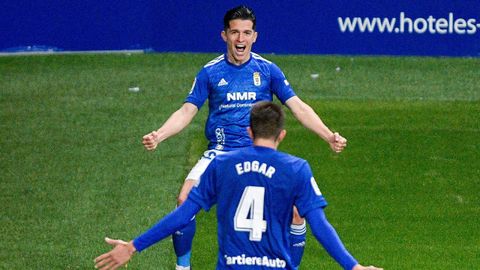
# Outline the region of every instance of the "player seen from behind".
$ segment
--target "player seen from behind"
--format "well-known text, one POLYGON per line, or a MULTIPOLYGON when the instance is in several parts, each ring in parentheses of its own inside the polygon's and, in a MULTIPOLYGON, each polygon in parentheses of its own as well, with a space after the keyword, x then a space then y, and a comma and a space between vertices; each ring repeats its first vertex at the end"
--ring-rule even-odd
POLYGON ((143 250, 158 242, 188 223, 202 208, 208 211, 213 205, 217 204, 218 242, 219 251, 216 270, 233 269, 265 270, 270 269, 297 269, 292 260, 290 252, 290 223, 294 204, 298 209, 300 216, 305 217, 310 226, 315 237, 327 251, 345 270, 377 270, 382 269, 372 266, 366 267, 359 264, 343 245, 335 230, 327 220, 323 209, 327 204, 312 174, 309 164, 305 160, 276 150, 280 142, 284 139, 286 132, 283 128, 284 116, 282 109, 277 105, 270 102, 259 102, 252 107, 248 132, 253 139, 253 146, 230 152, 219 156, 211 162, 202 176, 199 186, 193 188, 188 198, 182 205, 162 219, 148 231, 128 243, 121 240, 106 239, 108 243, 114 246, 113 250, 96 258, 96 267, 103 270, 116 269, 127 263, 134 254, 143 250))

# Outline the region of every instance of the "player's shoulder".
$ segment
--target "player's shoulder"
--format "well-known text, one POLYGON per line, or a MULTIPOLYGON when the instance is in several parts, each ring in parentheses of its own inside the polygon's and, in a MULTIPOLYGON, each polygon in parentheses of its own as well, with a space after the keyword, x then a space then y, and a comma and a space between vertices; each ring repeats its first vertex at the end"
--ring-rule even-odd
POLYGON ((212 75, 212 74, 216 74, 221 70, 222 70, 224 66, 222 63, 225 63, 225 56, 226 55, 222 54, 211 60, 204 65, 198 73, 196 77, 198 79, 203 80, 207 80, 208 81, 212 75))
POLYGON ((273 62, 263 57, 256 53, 253 52, 251 53, 252 59, 255 63, 257 65, 262 69, 266 70, 271 74, 278 74, 282 73, 281 69, 273 62))
POLYGON ((284 164, 291 170, 297 171, 301 169, 305 166, 309 166, 307 161, 304 159, 291 154, 279 151, 277 151, 277 160, 281 161, 284 164))
POLYGON ((253 59, 257 62, 264 64, 269 65, 273 64, 273 62, 267 59, 256 53, 252 52, 251 51, 251 55, 252 59, 253 59))
POLYGON ((277 151, 278 155, 284 159, 291 162, 297 162, 302 163, 307 162, 306 160, 300 157, 296 156, 295 155, 280 151, 277 151))
POLYGON ((203 69, 206 69, 211 68, 217 66, 225 61, 225 55, 223 54, 221 55, 220 55, 210 61, 203 66, 203 69))

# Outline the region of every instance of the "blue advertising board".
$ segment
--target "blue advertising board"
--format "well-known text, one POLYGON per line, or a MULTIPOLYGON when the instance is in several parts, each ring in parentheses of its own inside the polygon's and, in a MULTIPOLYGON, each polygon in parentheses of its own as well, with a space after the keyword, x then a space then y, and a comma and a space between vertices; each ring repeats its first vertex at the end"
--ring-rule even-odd
POLYGON ((223 26, 223 16, 226 10, 244 2, 256 11, 259 36, 253 50, 259 53, 296 54, 398 55, 443 56, 480 56, 480 1, 404 1, 263 1, 152 1, 128 1, 124 0, 110 1, 40 1, 4 0, 0 12, 0 52, 39 50, 67 51, 132 50, 151 50, 159 52, 224 52, 225 46, 220 36, 223 26))

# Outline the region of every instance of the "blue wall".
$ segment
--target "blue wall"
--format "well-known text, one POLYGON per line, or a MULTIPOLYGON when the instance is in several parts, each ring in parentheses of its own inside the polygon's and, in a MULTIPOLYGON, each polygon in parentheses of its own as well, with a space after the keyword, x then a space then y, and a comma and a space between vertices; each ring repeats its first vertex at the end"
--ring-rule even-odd
POLYGON ((151 49, 161 52, 171 51, 180 52, 223 52, 226 48, 220 37, 223 16, 226 10, 241 3, 246 3, 255 9, 257 15, 259 38, 253 49, 259 53, 299 54, 348 54, 383 55, 480 56, 480 0, 450 1, 446 0, 432 1, 346 1, 342 0, 330 1, 190 1, 133 0, 101 1, 86 0, 80 1, 33 1, 3 0, 0 9, 0 51, 30 50, 35 49, 48 49, 72 51, 140 49, 151 49), (342 31, 339 21, 345 23, 348 16, 351 22, 358 20, 396 21, 390 32, 386 29, 380 32, 378 25, 371 30, 360 31, 358 27, 352 31, 342 31))

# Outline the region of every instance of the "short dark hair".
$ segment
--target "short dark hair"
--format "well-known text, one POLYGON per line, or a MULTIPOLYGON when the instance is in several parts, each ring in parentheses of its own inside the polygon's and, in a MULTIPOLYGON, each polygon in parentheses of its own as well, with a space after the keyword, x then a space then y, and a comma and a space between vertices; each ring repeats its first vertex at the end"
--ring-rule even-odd
POLYGON ((247 20, 248 20, 252 21, 253 25, 253 30, 255 30, 256 26, 256 18, 254 12, 250 7, 243 5, 236 7, 227 11, 224 17, 224 30, 228 29, 230 27, 229 22, 236 19, 247 20))
POLYGON ((284 121, 285 117, 282 108, 278 105, 272 102, 262 101, 254 104, 251 110, 250 117, 250 127, 252 131, 254 138, 263 138, 268 139, 272 138, 276 139, 284 128, 284 121))

